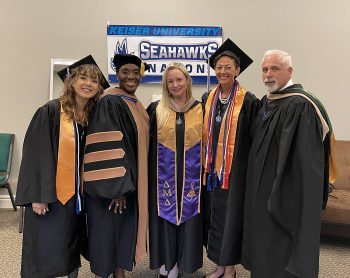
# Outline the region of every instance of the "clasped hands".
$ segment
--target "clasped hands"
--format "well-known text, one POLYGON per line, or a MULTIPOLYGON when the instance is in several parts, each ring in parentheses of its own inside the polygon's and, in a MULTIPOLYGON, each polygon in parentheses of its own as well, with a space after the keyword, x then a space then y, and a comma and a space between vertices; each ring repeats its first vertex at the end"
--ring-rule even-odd
POLYGON ((48 205, 44 203, 32 203, 32 207, 33 211, 39 215, 45 215, 48 211, 49 213, 48 205))
POLYGON ((121 214, 126 208, 126 200, 125 196, 121 196, 122 197, 113 198, 109 206, 109 210, 111 210, 113 207, 114 204, 114 213, 120 212, 119 213, 121 214))

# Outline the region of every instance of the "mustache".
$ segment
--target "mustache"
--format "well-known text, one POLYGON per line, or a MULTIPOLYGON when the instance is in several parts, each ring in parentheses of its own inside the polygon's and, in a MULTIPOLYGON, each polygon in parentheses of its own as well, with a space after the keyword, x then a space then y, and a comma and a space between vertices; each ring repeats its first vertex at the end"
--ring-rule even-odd
POLYGON ((272 82, 276 82, 276 79, 274 78, 266 78, 266 80, 265 78, 263 82, 266 83, 264 84, 272 82))

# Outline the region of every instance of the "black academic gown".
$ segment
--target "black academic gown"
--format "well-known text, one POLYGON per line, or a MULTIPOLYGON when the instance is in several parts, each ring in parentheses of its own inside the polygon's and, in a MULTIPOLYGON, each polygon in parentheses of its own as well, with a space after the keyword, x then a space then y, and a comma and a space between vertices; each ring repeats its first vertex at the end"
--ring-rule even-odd
POLYGON ((323 198, 324 168, 324 152, 322 139, 322 127, 319 119, 312 104, 300 95, 286 98, 275 100, 262 99, 262 106, 257 119, 256 133, 250 154, 248 166, 243 253, 243 265, 251 271, 251 278, 283 278, 290 277, 311 278, 318 277, 319 242, 320 230, 320 216, 323 198))
MULTIPOLYGON (((260 101, 248 91, 245 95, 242 107, 239 115, 236 136, 234 156, 229 177, 229 189, 227 190, 218 187, 214 188, 212 192, 208 192, 203 186, 203 194, 204 236, 204 243, 207 249, 207 255, 210 260, 221 266, 234 265, 240 263, 241 257, 245 191, 246 175, 248 156, 250 150, 254 128, 255 118, 260 105, 260 101)), ((221 123, 216 123, 214 128, 213 141, 213 145, 216 149, 221 123)), ((218 114, 219 110, 223 111, 224 105, 218 101, 218 106, 215 112, 215 118, 218 114)), ((202 98, 204 106, 208 97, 208 93, 205 93, 202 98)), ((224 113, 221 112, 221 118, 224 113)))
MULTIPOLYGON (((33 117, 26 133, 23 146, 22 161, 19 174, 16 198, 16 205, 26 206, 24 222, 22 256, 21 277, 29 278, 43 278, 64 276, 69 274, 80 266, 80 251, 86 252, 86 239, 85 216, 82 212, 79 216, 75 212, 75 195, 63 206, 56 198, 56 172, 59 140, 60 118, 60 101, 56 99, 39 108, 33 117), (42 203, 48 203, 49 212, 41 216, 34 213, 31 206, 33 202, 42 203)), ((84 136, 79 136, 80 142, 80 150, 83 151, 85 141, 84 136)), ((79 127, 79 133, 83 135, 83 129, 79 127)))
MULTIPOLYGON (((150 137, 149 160, 149 228, 150 252, 150 269, 159 269, 163 264, 168 272, 177 264, 180 272, 191 273, 202 267, 203 260, 202 215, 198 214, 189 220, 177 226, 158 216, 157 201, 157 128, 156 109, 159 102, 155 102, 150 104, 147 111, 150 117, 150 137)), ((176 125, 176 138, 177 176, 177 180, 183 180, 184 148, 184 113, 177 113, 176 119, 180 117, 182 121, 182 125, 176 125)), ((181 204, 182 188, 179 183, 177 188, 178 196, 178 204, 181 204)), ((201 105, 197 100, 192 106, 201 105)))
POLYGON ((125 151, 125 155, 123 159, 108 160, 84 165, 84 171, 123 166, 126 170, 125 176, 117 178, 100 180, 91 182, 84 182, 89 238, 89 255, 91 271, 98 276, 105 278, 115 271, 118 266, 130 271, 132 270, 135 254, 135 250, 137 234, 138 216, 137 187, 137 127, 131 112, 125 101, 119 95, 106 95, 97 102, 95 110, 89 123, 87 135, 95 133, 113 131, 121 131, 123 134, 123 140, 116 142, 107 142, 96 144, 87 145, 85 152, 88 153, 101 150, 120 148, 125 151), (124 209, 122 214, 116 213, 108 209, 111 199, 123 195, 126 197, 126 209, 124 209))

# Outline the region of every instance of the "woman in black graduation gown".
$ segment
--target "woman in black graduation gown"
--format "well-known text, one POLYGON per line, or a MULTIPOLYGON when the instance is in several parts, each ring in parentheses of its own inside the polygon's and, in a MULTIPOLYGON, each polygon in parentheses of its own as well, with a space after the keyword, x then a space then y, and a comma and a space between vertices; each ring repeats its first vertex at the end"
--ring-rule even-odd
POLYGON ((85 241, 85 220, 84 215, 81 211, 81 198, 79 189, 80 183, 79 176, 85 141, 85 131, 88 117, 103 90, 108 84, 91 56, 87 56, 58 74, 64 81, 63 95, 58 99, 53 100, 38 109, 30 123, 24 140, 22 161, 20 169, 16 199, 17 205, 26 206, 23 239, 21 277, 30 278, 43 278, 64 276, 77 277, 80 264, 80 254, 85 241))
POLYGON ((245 193, 245 184, 248 154, 250 149, 255 116, 259 107, 259 100, 252 94, 244 90, 235 78, 252 63, 251 59, 228 38, 209 59, 210 66, 214 69, 219 85, 209 93, 203 94, 203 104, 205 108, 203 131, 204 157, 203 162, 204 168, 203 183, 207 186, 203 188, 204 242, 207 249, 207 257, 217 265, 215 270, 206 276, 211 278, 222 277, 237 277, 234 265, 240 263, 241 255, 243 220, 243 213, 245 193))
POLYGON ((171 63, 163 73, 163 91, 161 100, 150 104, 147 110, 150 116, 149 180, 149 227, 150 249, 150 269, 160 268, 159 277, 177 277, 179 272, 192 273, 202 266, 202 217, 200 213, 201 175, 201 151, 202 121, 203 114, 201 104, 192 97, 192 80, 184 66, 180 63, 171 63))

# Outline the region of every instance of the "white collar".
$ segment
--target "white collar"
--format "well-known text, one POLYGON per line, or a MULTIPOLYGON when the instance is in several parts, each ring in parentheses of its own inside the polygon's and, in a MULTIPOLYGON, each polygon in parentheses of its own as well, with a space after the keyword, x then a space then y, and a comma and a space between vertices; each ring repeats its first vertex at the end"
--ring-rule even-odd
POLYGON ((288 87, 293 85, 294 84, 292 80, 293 79, 290 79, 283 88, 282 88, 276 91, 280 91, 283 90, 288 87))

